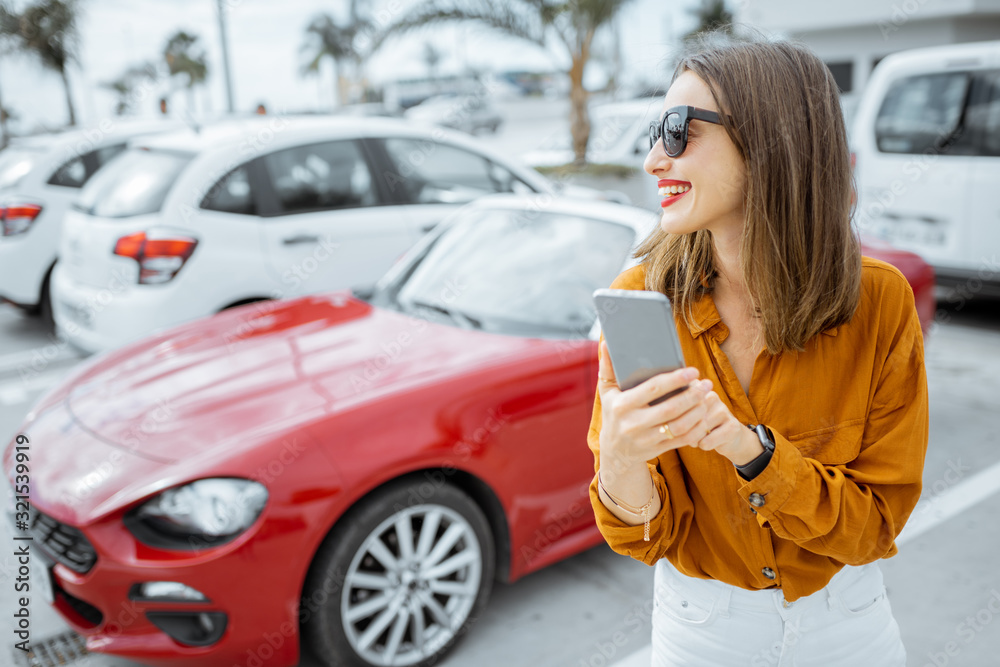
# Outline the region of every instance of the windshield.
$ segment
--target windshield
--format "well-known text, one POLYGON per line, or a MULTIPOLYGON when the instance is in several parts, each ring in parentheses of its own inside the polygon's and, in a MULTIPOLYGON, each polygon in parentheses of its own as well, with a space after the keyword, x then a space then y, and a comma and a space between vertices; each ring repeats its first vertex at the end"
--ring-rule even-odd
POLYGON ((24 176, 28 174, 39 160, 46 154, 41 150, 12 146, 0 152, 0 188, 8 188, 16 186, 24 176))
POLYGON ((75 207, 92 215, 111 218, 141 215, 159 211, 170 189, 183 169, 193 159, 191 155, 162 151, 152 151, 141 149, 130 149, 123 153, 98 172, 82 190, 75 207))
POLYGON ((474 208, 468 212, 437 239, 395 290, 395 302, 400 309, 422 316, 429 310, 449 315, 454 323, 494 332, 527 335, 553 334, 585 337, 597 316, 592 303, 592 291, 610 284, 623 267, 635 238, 631 227, 601 220, 533 211, 474 208))

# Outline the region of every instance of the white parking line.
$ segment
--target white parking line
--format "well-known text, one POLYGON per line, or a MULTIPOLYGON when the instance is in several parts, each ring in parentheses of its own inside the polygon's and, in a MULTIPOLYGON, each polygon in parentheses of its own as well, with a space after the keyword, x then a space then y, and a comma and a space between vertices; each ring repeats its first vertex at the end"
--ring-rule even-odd
POLYGON ((650 667, 652 660, 652 647, 650 645, 639 650, 620 661, 609 667, 650 667))
POLYGON ((72 367, 63 366, 25 380, 16 379, 6 382, 0 383, 0 406, 8 406, 20 404, 28 401, 32 394, 49 388, 65 377, 72 367))
POLYGON ((900 546, 918 537, 938 525, 987 498, 1000 490, 1000 461, 966 480, 939 494, 920 501, 917 505, 904 528, 896 540, 896 544, 900 546))
POLYGON ((49 345, 20 352, 0 356, 0 374, 16 370, 24 366, 29 367, 40 362, 47 364, 55 363, 70 359, 82 359, 81 355, 73 348, 67 344, 54 343, 49 345))
MULTIPOLYGON (((896 540, 896 544, 901 547, 937 526, 1000 491, 1000 461, 966 480, 939 494, 919 502, 896 540)), ((609 667, 647 667, 651 664, 652 654, 651 646, 646 646, 609 667)))

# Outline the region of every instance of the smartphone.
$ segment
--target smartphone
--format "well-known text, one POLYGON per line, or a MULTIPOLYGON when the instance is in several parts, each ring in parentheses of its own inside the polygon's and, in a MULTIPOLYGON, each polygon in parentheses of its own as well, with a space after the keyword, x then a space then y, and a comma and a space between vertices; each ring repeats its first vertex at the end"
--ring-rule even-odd
MULTIPOLYGON (((615 375, 619 388, 624 391, 633 387, 658 374, 672 371, 685 366, 669 299, 660 292, 632 290, 598 289, 592 294, 604 337, 607 343, 615 375)), ((648 405, 655 405, 687 389, 686 385, 655 399, 648 405)))

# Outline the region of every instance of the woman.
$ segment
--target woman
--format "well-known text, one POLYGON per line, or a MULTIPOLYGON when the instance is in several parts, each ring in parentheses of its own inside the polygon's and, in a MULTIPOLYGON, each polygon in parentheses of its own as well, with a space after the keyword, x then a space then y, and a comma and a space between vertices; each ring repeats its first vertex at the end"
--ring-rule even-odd
POLYGON ((786 42, 743 40, 707 46, 680 61, 663 103, 664 116, 653 128, 645 170, 657 179, 663 200, 661 224, 638 249, 639 265, 619 275, 612 288, 662 291, 671 299, 687 368, 657 376, 628 391, 619 391, 605 342, 600 342, 600 374, 589 437, 597 473, 589 491, 599 527, 612 549, 654 566, 653 665, 739 666, 776 665, 905 665, 905 654, 876 561, 896 554, 895 540, 918 499, 928 432, 928 411, 921 331, 909 285, 893 266, 862 256, 851 223, 851 169, 836 84, 826 66, 805 48, 786 42), (689 390, 652 407, 651 400, 686 384, 689 390))

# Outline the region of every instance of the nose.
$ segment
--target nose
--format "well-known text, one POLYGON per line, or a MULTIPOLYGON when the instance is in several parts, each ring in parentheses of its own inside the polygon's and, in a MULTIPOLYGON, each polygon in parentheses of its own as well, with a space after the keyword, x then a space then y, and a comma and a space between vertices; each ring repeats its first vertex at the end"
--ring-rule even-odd
POLYGON ((643 164, 644 170, 651 175, 658 176, 670 169, 673 159, 666 155, 663 145, 662 140, 657 140, 647 154, 643 164))

